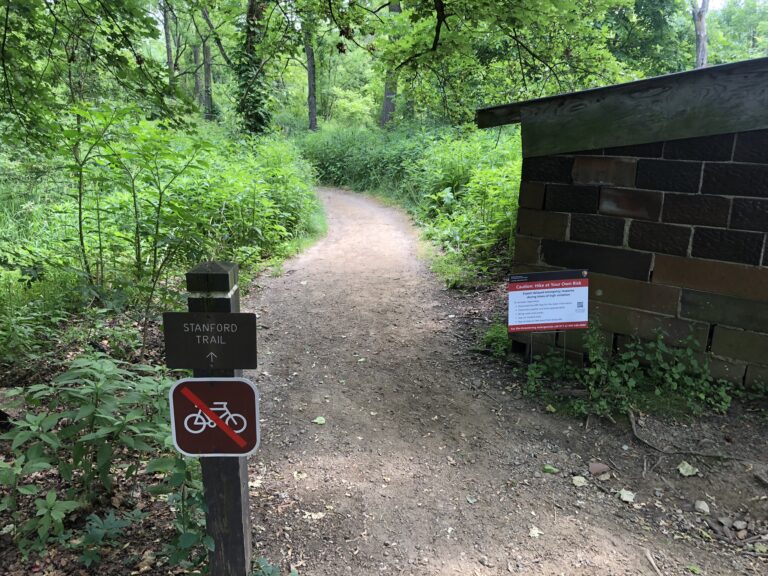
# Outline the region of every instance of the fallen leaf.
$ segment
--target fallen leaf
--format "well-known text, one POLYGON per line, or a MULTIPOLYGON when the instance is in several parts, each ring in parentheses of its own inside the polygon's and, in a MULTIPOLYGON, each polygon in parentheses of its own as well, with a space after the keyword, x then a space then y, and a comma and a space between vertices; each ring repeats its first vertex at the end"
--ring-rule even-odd
POLYGON ((587 486, 588 482, 583 476, 575 476, 573 477, 572 478, 572 482, 574 486, 579 487, 587 486))
POLYGON ((304 519, 312 520, 314 521, 319 520, 325 517, 326 516, 325 512, 306 512, 305 510, 304 515, 304 519))
POLYGON ((318 416, 311 422, 319 425, 324 425, 326 424, 326 420, 325 417, 321 416, 318 416))
POLYGON ((539 529, 539 528, 534 525, 533 524, 529 530, 529 536, 533 538, 540 538, 538 537, 544 533, 539 529))
POLYGON ((755 552, 759 554, 768 554, 768 545, 763 544, 759 543, 755 543, 754 548, 755 552))
POLYGON ((691 565, 687 567, 688 571, 693 574, 701 574, 701 570, 698 566, 694 565, 691 565))
POLYGON ((611 473, 609 472, 605 472, 605 473, 598 476, 598 479, 602 481, 606 481, 611 479, 611 473))
POLYGON ((477 502, 477 498, 476 498, 472 496, 467 496, 466 499, 469 504, 474 504, 477 502))
POLYGON ((549 474, 556 474, 560 472, 558 468, 554 466, 549 464, 545 464, 542 468, 542 471, 549 474))
POLYGON ((298 480, 302 480, 307 478, 307 474, 303 472, 299 471, 294 471, 293 473, 294 479, 298 480))
POLYGON ((619 495, 620 499, 625 502, 630 503, 634 502, 635 498, 635 493, 625 489, 621 489, 623 490, 620 490, 619 495))
POLYGON ((557 411, 555 407, 552 405, 550 404, 545 407, 545 410, 550 413, 554 413, 557 411))
POLYGON ((681 475, 687 477, 693 476, 699 473, 698 469, 690 464, 686 461, 682 461, 678 466, 678 470, 681 475))

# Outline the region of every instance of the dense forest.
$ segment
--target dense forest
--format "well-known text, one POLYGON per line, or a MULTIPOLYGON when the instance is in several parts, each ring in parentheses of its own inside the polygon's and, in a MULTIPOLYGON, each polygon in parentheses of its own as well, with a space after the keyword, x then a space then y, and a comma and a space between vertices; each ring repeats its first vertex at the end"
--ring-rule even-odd
POLYGON ((102 551, 143 519, 143 511, 107 512, 113 487, 142 475, 142 488, 172 504, 175 535, 162 552, 168 564, 194 568, 204 559, 206 546, 197 467, 169 451, 166 398, 169 376, 161 365, 160 312, 183 307, 182 273, 203 260, 237 261, 246 279, 288 257, 323 232, 325 224, 313 185, 330 184, 381 195, 406 208, 436 247, 433 266, 450 287, 473 288, 497 281, 511 262, 520 168, 520 138, 517 129, 477 131, 472 122, 477 108, 768 55, 768 3, 763 0, 537 0, 533 1, 403 0, 277 0, 6 0, 0 7, 0 363, 4 382, 0 405, 34 407, 11 428, 4 410, 0 419, 10 451, 0 459, 0 516, 0 533, 31 557, 53 546, 75 548, 84 567, 98 564, 102 551), (60 485, 45 480, 54 469, 60 485))

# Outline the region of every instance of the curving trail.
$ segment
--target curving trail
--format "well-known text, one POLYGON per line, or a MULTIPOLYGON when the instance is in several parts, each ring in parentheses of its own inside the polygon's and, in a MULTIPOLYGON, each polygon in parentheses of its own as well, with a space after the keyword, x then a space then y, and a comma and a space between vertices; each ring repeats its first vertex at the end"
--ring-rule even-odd
POLYGON ((708 574, 748 573, 749 560, 719 557, 715 551, 677 543, 616 497, 592 486, 575 488, 570 474, 584 472, 588 460, 604 451, 620 460, 629 435, 596 429, 587 434, 577 421, 539 412, 516 393, 521 377, 514 369, 469 351, 468 317, 479 315, 471 300, 446 293, 417 256, 419 240, 405 215, 364 196, 332 189, 319 190, 330 222, 328 236, 298 257, 286 263, 281 277, 259 279, 260 286, 244 301, 243 308, 259 313, 259 369, 252 373, 262 392, 263 439, 261 451, 252 458, 251 490, 253 506, 255 550, 260 555, 298 567, 299 574, 320 576, 392 574, 434 575, 559 574, 654 574, 643 548, 651 549, 663 574, 687 574, 686 565, 697 564, 708 574), (559 467, 560 474, 541 473, 545 463, 559 467), (311 423, 318 415, 326 419, 324 425, 311 423))

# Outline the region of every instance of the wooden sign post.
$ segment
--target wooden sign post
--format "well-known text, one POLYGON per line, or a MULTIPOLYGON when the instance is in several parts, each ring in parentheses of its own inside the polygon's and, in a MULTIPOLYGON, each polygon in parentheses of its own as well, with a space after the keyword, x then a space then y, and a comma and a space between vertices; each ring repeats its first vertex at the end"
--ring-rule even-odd
MULTIPOLYGON (((207 530, 214 543, 214 548, 209 554, 209 571, 212 576, 247 576, 251 570, 251 528, 249 502, 247 457, 203 457, 201 463, 205 500, 207 530)), ((256 366, 256 350, 254 344, 252 362, 242 366, 242 360, 234 360, 238 365, 231 368, 220 361, 227 357, 222 346, 235 345, 237 330, 232 324, 226 329, 221 321, 222 314, 232 314, 234 319, 240 308, 237 264, 206 261, 186 274, 188 308, 192 322, 203 327, 195 326, 191 329, 210 337, 206 340, 200 339, 200 350, 190 346, 190 352, 194 357, 189 366, 174 366, 194 368, 193 377, 210 379, 240 377, 243 369, 256 366), (210 317, 201 319, 198 313, 209 313, 210 317), (204 353, 202 368, 197 356, 204 353)), ((255 319, 253 323, 254 334, 247 334, 248 341, 255 341, 255 319)))

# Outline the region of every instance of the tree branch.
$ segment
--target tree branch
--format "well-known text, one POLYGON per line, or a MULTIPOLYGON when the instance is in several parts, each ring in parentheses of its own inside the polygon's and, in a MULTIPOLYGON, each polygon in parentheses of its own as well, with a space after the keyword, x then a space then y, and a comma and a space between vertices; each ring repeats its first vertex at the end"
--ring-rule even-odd
POLYGON ((207 8, 204 5, 201 9, 201 14, 209 28, 215 43, 222 57, 230 68, 234 69, 234 65, 232 61, 229 57, 217 32, 209 16, 207 8))

